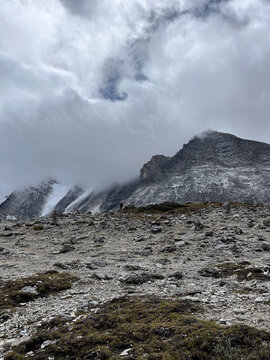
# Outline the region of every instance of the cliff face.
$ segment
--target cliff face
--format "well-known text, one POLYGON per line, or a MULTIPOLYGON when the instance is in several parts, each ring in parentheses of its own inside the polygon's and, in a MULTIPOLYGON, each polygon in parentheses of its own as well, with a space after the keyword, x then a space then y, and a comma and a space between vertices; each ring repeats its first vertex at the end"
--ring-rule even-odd
POLYGON ((85 192, 79 187, 68 188, 51 182, 43 184, 35 188, 31 187, 23 191, 12 193, 6 201, 0 205, 0 218, 8 214, 23 217, 29 217, 46 215, 55 210, 60 213, 65 213, 80 210, 81 212, 117 209, 121 200, 126 205, 134 205, 138 206, 167 201, 182 202, 201 202, 210 201, 227 202, 270 203, 270 144, 241 139, 233 135, 210 131, 193 138, 179 151, 172 157, 160 155, 153 156, 151 160, 142 167, 138 178, 126 185, 114 187, 101 193, 85 192))
POLYGON ((7 215, 25 218, 29 218, 38 216, 41 212, 44 204, 52 189, 54 183, 53 181, 49 181, 39 185, 35 187, 31 186, 21 191, 16 191, 9 195, 7 199, 0 205, 0 219, 4 219, 7 215))
POLYGON ((161 155, 156 155, 152 157, 152 158, 148 163, 144 164, 141 170, 140 171, 140 179, 143 183, 144 180, 145 182, 149 181, 149 182, 153 181, 155 182, 164 179, 166 176, 166 167, 167 165, 170 161, 170 157, 168 157, 161 155))
MULTIPOLYGON (((241 139, 233 135, 211 131, 193 138, 173 157, 155 156, 142 168, 139 179, 124 197, 125 204, 142 205, 167 201, 186 202, 190 201, 197 202, 211 201, 228 202, 226 201, 257 203, 270 203, 270 145, 263 143, 241 139)), ((117 203, 111 199, 120 191, 119 189, 108 194, 106 201, 102 203, 101 208, 108 209, 117 207, 117 203)))
POLYGON ((48 180, 50 181, 44 182, 37 186, 30 186, 22 190, 13 192, 0 206, 0 220, 4 220, 8 216, 13 216, 21 218, 31 218, 45 216, 51 214, 54 210, 59 213, 63 213, 69 205, 73 203, 82 193, 83 191, 80 187, 76 186, 70 188, 64 185, 60 185, 53 180, 48 180))

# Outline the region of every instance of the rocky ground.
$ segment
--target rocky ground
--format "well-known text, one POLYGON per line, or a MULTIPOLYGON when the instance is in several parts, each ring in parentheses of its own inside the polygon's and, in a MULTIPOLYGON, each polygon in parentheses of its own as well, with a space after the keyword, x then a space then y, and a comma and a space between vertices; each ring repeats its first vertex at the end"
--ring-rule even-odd
MULTIPOLYGON (((3 284, 9 280, 16 280, 33 276, 51 270, 70 273, 78 278, 69 289, 57 292, 44 297, 37 296, 33 301, 20 302, 15 308, 0 306, 0 359, 3 359, 12 346, 28 339, 42 322, 51 320, 55 315, 60 315, 69 320, 75 319, 78 312, 91 308, 95 313, 105 301, 124 296, 155 294, 161 297, 183 298, 202 306, 204 310, 199 316, 203 319, 212 319, 223 326, 239 323, 270 331, 270 207, 236 206, 224 205, 203 207, 197 211, 185 214, 136 212, 128 211, 93 214, 71 214, 42 220, 1 222, 0 227, 0 275, 3 284)), ((32 285, 19 291, 36 294, 38 289, 32 285)))

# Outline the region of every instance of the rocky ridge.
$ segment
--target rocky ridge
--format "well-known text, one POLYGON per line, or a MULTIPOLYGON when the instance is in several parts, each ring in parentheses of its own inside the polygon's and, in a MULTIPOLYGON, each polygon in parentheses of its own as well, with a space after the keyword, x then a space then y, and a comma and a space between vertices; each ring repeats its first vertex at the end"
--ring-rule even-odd
MULTIPOLYGON (((212 201, 225 202, 236 201, 250 203, 257 203, 270 204, 270 144, 242 139, 233 135, 213 131, 209 131, 193 138, 177 153, 172 157, 167 157, 160 155, 154 157, 142 167, 139 180, 125 186, 114 189, 106 193, 106 197, 100 201, 100 208, 104 210, 116 209, 121 198, 126 204, 138 206, 142 206, 153 203, 161 203, 165 201, 183 202, 197 202, 212 201)), ((90 198, 88 204, 90 205, 94 198, 90 198)), ((98 201, 99 194, 93 200, 98 201)), ((80 209, 80 203, 77 208, 80 209)))
MULTIPOLYGON (((14 309, 2 310, 0 318, 0 353, 3 360, 12 346, 28 339, 42 322, 50 320, 59 315, 68 322, 77 322, 78 312, 88 308, 97 313, 104 302, 123 296, 129 296, 153 294, 163 297, 182 298, 203 306, 204 311, 200 316, 204 319, 211 319, 223 325, 227 325, 241 323, 270 331, 269 311, 270 296, 270 208, 266 206, 250 206, 211 204, 205 204, 190 212, 139 212, 128 210, 121 212, 102 212, 98 214, 84 214, 76 213, 37 220, 8 222, 0 223, 0 265, 2 281, 20 279, 50 270, 56 270, 74 275, 79 278, 70 289, 45 297, 39 297, 30 302, 22 303, 14 309)), ((37 291, 34 286, 26 292, 37 291)))
POLYGON ((232 201, 269 204, 270 200, 270 144, 242 139, 233 135, 213 131, 209 131, 193 138, 179 151, 172 157, 157 155, 142 167, 139 177, 127 184, 116 186, 100 192, 90 191, 84 191, 80 186, 67 187, 51 182, 12 193, 0 206, 0 220, 10 215, 28 218, 41 216, 50 214, 54 210, 60 213, 66 213, 78 210, 82 212, 90 211, 94 212, 117 209, 121 200, 127 205, 143 206, 153 203, 161 203, 165 201, 178 202, 200 202, 209 201, 228 202, 232 201))

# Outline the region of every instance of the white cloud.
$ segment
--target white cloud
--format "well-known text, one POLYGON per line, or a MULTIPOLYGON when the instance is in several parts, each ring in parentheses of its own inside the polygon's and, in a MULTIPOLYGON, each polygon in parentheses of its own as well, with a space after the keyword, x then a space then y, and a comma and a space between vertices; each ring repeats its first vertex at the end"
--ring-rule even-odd
POLYGON ((240 136, 268 141, 269 125, 269 69, 270 6, 267 0, 233 0, 229 1, 185 0, 128 0, 73 1, 69 0, 8 0, 2 5, 0 16, 0 174, 0 190, 10 191, 15 187, 39 180, 46 176, 56 177, 65 182, 79 182, 89 187, 106 186, 115 181, 124 181, 136 175, 141 165, 156 153, 173 154, 192 136, 209 128, 231 132, 240 136))

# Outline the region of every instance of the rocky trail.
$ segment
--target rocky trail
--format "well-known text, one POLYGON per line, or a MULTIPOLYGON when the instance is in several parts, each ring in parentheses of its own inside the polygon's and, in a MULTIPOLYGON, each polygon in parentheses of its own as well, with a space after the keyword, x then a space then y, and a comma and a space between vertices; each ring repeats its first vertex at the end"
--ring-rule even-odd
POLYGON ((227 204, 220 206, 210 204, 194 212, 186 213, 138 213, 130 211, 81 214, 77 213, 27 221, 20 220, 0 223, 0 294, 7 281, 15 281, 51 271, 51 277, 58 273, 68 273, 74 276, 71 287, 47 294, 43 296, 35 284, 31 284, 18 290, 22 294, 26 293, 35 295, 32 301, 19 302, 13 307, 5 307, 4 303, 0 304, 0 360, 5 359, 6 354, 16 345, 30 338, 41 324, 49 321, 59 315, 68 321, 76 321, 79 313, 89 309, 95 314, 103 304, 113 299, 126 296, 156 295, 163 298, 180 298, 201 306, 204 310, 198 316, 205 320, 213 320, 222 326, 240 323, 263 330, 270 331, 270 206, 239 206, 227 204))

